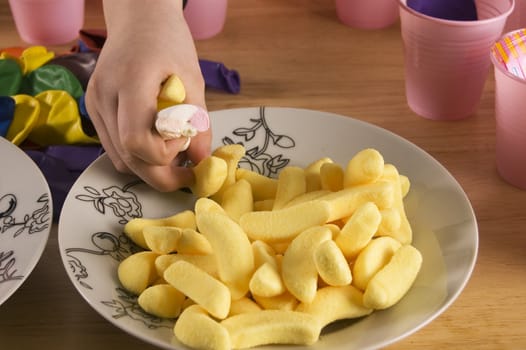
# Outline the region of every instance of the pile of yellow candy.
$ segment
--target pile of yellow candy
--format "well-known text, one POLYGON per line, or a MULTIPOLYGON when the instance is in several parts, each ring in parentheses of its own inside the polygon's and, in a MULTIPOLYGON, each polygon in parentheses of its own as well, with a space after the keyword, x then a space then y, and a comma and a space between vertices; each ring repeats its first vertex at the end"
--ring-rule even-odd
POLYGON ((389 308, 398 302, 411 287, 421 267, 422 255, 412 244, 412 230, 405 212, 403 200, 410 187, 409 179, 399 173, 394 165, 385 163, 382 155, 375 149, 365 149, 354 155, 345 168, 328 158, 319 159, 306 167, 286 166, 276 180, 237 166, 246 152, 242 145, 220 146, 213 154, 195 167, 196 182, 191 191, 198 197, 193 210, 186 210, 164 218, 136 218, 125 224, 124 231, 134 242, 145 249, 123 260, 118 269, 119 280, 127 290, 137 295, 139 304, 145 311, 160 317, 175 318, 174 335, 180 342, 197 349, 238 349, 267 344, 311 344, 317 341, 323 328, 336 320, 364 317, 376 310, 389 308))

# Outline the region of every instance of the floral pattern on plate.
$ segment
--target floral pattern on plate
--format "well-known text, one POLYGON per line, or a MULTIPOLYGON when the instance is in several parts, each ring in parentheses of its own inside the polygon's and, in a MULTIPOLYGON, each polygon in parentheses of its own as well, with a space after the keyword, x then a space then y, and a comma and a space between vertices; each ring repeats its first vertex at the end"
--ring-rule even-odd
POLYGON ((39 260, 47 242, 52 222, 52 207, 50 190, 44 177, 37 165, 20 149, 5 139, 0 137, 0 160, 2 164, 2 177, 0 181, 0 305, 4 302, 18 289, 31 273, 39 260))

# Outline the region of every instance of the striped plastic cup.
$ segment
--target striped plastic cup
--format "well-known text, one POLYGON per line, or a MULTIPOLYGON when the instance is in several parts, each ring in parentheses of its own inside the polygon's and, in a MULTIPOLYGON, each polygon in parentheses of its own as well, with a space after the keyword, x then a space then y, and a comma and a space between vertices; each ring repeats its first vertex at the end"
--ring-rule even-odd
POLYGON ((497 169, 501 177, 514 186, 526 190, 526 29, 521 29, 505 34, 492 48, 490 56, 494 66, 495 84, 495 107, 496 129, 496 157, 497 169))
POLYGON ((495 42, 502 34, 507 18, 514 8, 514 0, 476 0, 478 21, 459 21, 436 18, 422 14, 408 7, 405 0, 399 0, 402 38, 404 46, 405 66, 405 86, 408 105, 415 113, 427 119, 440 120, 456 120, 466 118, 476 112, 491 65, 488 53, 495 42))

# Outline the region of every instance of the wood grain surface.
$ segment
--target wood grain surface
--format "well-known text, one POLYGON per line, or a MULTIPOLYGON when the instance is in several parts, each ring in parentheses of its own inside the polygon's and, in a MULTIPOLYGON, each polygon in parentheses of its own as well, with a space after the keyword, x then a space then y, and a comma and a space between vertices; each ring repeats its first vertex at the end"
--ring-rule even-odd
MULTIPOLYGON (((462 294, 443 314, 415 333, 388 347, 394 349, 526 349, 526 193, 504 182, 496 172, 495 161, 494 80, 490 71, 477 113, 465 120, 450 122, 431 121, 420 117, 410 110, 406 102, 404 88, 403 50, 399 22, 383 30, 360 30, 347 27, 337 21, 333 0, 230 0, 224 30, 214 38, 198 41, 196 45, 201 58, 223 62, 227 67, 238 70, 241 77, 241 93, 237 95, 207 90, 207 102, 209 110, 259 106, 296 107, 332 112, 352 117, 380 126, 401 136, 421 147, 445 166, 463 187, 476 213, 480 237, 479 255, 473 275, 462 294)), ((36 268, 19 290, 0 307, 0 349, 150 349, 154 347, 118 329, 95 312, 73 287, 60 260, 56 224, 52 230, 46 250, 36 268)), ((27 46, 18 36, 10 12, 7 0, 0 0, 0 47, 27 46)), ((85 28, 104 28, 100 0, 86 0, 85 28)), ((59 52, 68 51, 73 44, 49 48, 59 52)))

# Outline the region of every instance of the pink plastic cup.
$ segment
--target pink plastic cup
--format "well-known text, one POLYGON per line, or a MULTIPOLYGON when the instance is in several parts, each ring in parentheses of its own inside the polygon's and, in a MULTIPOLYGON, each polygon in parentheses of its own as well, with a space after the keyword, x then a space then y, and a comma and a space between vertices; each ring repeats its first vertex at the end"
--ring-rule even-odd
POLYGON ((84 0, 9 0, 11 10, 17 30, 22 40, 30 44, 41 45, 59 45, 68 43, 77 38, 84 22, 84 0))
POLYGON ((475 0, 479 21, 459 21, 439 19, 422 14, 408 7, 405 0, 400 0, 401 33, 404 46, 405 66, 405 88, 408 105, 415 113, 427 119, 440 120, 454 120, 463 119, 473 114, 477 109, 491 65, 488 53, 496 40, 501 36, 507 18, 514 8, 514 0, 475 0))
POLYGON ((380 29, 388 27, 393 24, 398 20, 399 16, 398 4, 396 0, 335 0, 336 12, 339 20, 344 24, 351 27, 361 29, 380 29))
POLYGON ((212 38, 222 31, 226 18, 228 4, 228 0, 189 0, 184 11, 184 16, 191 32, 193 38, 197 40, 212 38))
MULTIPOLYGON (((519 188, 526 190, 526 79, 523 73, 521 77, 511 73, 509 68, 499 59, 500 55, 492 49, 491 59, 494 67, 495 85, 495 107, 496 129, 496 157, 497 169, 502 178, 511 184, 519 188)), ((510 38, 508 44, 513 40, 513 35, 520 31, 516 31, 505 34, 503 38, 510 38)), ((516 53, 521 52, 518 45, 516 53)), ((498 43, 492 48, 496 49, 498 43)), ((521 53, 526 54, 526 49, 521 53)), ((526 62, 526 58, 522 61, 526 62)))

